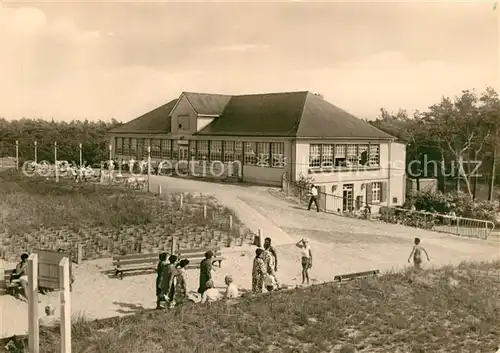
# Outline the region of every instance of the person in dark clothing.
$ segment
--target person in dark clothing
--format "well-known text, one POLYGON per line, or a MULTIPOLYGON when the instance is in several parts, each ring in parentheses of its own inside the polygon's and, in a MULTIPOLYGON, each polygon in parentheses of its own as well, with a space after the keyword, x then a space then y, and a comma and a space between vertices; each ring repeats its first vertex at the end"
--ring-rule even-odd
POLYGON ((319 212, 320 212, 318 201, 318 190, 316 186, 312 184, 311 186, 310 193, 310 198, 308 206, 308 210, 310 210, 313 203, 315 204, 318 213, 319 212))
POLYGON ((200 271, 199 284, 198 293, 202 295, 208 287, 206 285, 208 281, 212 279, 212 273, 211 273, 213 269, 212 261, 214 255, 212 251, 207 251, 205 254, 205 259, 201 261, 200 266, 200 271))
POLYGON ((162 276, 162 281, 161 286, 162 290, 161 294, 169 304, 169 306, 173 306, 174 297, 175 293, 175 276, 177 275, 177 271, 175 266, 177 261, 177 255, 170 255, 169 259, 169 263, 165 267, 162 276))
POLYGON ((162 294, 162 287, 163 275, 165 271, 165 267, 168 266, 167 259, 167 253, 164 252, 159 255, 159 261, 157 266, 156 289, 157 304, 156 307, 157 309, 161 308, 161 302, 165 300, 162 294))

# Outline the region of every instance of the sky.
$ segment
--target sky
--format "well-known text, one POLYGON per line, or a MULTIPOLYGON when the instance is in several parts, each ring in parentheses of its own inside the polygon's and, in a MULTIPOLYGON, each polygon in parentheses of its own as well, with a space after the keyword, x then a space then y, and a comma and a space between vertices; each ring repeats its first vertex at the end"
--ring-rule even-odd
POLYGON ((179 96, 182 91, 230 94, 242 94, 308 90, 323 95, 328 101, 361 118, 375 119, 382 107, 390 111, 423 109, 439 101, 442 96, 453 96, 468 88, 482 91, 490 85, 499 91, 499 30, 500 9, 493 10, 493 2, 345 2, 313 3, 308 1, 227 3, 219 2, 74 2, 17 2, 4 0, 0 7, 0 117, 15 119, 23 117, 62 120, 83 119, 128 121, 179 96))

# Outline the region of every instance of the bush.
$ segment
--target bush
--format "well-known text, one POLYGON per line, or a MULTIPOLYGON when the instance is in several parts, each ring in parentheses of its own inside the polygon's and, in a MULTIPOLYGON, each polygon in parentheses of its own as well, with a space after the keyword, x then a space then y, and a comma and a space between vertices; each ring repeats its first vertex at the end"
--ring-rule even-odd
POLYGON ((447 214, 453 211, 458 216, 491 221, 496 222, 496 212, 498 212, 499 206, 498 201, 473 200, 468 194, 455 192, 444 194, 441 192, 418 191, 409 195, 405 203, 404 207, 409 209, 413 204, 417 210, 435 213, 447 214))

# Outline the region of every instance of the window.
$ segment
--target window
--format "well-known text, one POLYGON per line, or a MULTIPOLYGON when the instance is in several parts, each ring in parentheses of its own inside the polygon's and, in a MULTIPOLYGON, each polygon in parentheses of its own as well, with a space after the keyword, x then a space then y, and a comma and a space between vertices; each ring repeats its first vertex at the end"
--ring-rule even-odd
POLYGON ((151 157, 154 158, 160 158, 161 154, 161 149, 160 140, 156 139, 152 139, 151 142, 151 157))
POLYGON ((208 141, 197 141, 197 150, 196 159, 201 161, 202 160, 208 160, 208 151, 209 153, 208 141))
POLYGON ((127 156, 131 155, 130 154, 130 138, 123 138, 123 154, 127 156))
POLYGON ((238 141, 236 141, 234 147, 235 152, 234 159, 236 161, 242 161, 242 155, 243 143, 238 141))
POLYGON ((224 141, 223 144, 224 155, 223 158, 223 162, 232 162, 234 159, 234 142, 232 141, 224 141))
POLYGON ((321 165, 321 145, 317 144, 311 144, 309 148, 309 167, 312 168, 319 168, 321 165))
POLYGON ((277 143, 273 142, 275 143, 271 143, 271 166, 274 167, 279 168, 283 168, 285 165, 284 147, 284 143, 281 142, 277 143))
POLYGON ((137 148, 137 158, 139 159, 143 159, 147 157, 147 151, 146 142, 144 138, 143 138, 136 140, 138 141, 137 148))
POLYGON ((262 167, 269 167, 270 165, 270 143, 264 142, 261 142, 257 143, 257 153, 258 151, 257 158, 257 165, 258 165, 262 167))
POLYGON ((115 153, 118 154, 122 154, 123 152, 123 138, 119 137, 115 137, 115 153))
POLYGON ((178 129, 181 130, 189 130, 189 115, 179 115, 178 118, 178 129))
POLYGON ((161 140, 161 158, 166 158, 170 159, 172 156, 171 152, 172 146, 172 140, 171 140, 163 139, 165 140, 161 140))
POLYGON ((322 145, 321 156, 321 167, 332 167, 333 165, 333 159, 334 145, 322 145))
POLYGON ((362 166, 366 166, 368 163, 368 149, 369 145, 366 144, 362 144, 358 146, 358 165, 362 166))
POLYGON ((172 159, 174 160, 178 160, 179 158, 179 148, 178 141, 176 140, 171 140, 172 144, 172 159))
POLYGON ((335 167, 345 167, 346 165, 346 145, 335 145, 334 158, 335 167))
POLYGON ((378 167, 380 164, 380 145, 376 144, 374 145, 369 145, 369 160, 368 165, 372 167, 378 167))
POLYGON ((222 141, 210 141, 210 161, 221 161, 222 159, 222 141))
POLYGON ((375 182, 371 184, 372 196, 372 202, 380 202, 381 200, 381 182, 375 182))
POLYGON ((189 159, 191 160, 195 160, 196 158, 196 142, 195 140, 191 140, 190 142, 189 140, 189 159))
POLYGON ((357 150, 357 145, 355 145, 349 144, 351 145, 347 145, 346 160, 348 168, 349 167, 353 167, 358 165, 358 160, 359 162, 357 150))
POLYGON ((134 158, 138 157, 137 156, 137 139, 133 138, 131 138, 130 141, 130 156, 134 158))
POLYGON ((255 165, 257 164, 256 151, 256 143, 254 142, 245 142, 244 145, 244 164, 247 165, 255 165))

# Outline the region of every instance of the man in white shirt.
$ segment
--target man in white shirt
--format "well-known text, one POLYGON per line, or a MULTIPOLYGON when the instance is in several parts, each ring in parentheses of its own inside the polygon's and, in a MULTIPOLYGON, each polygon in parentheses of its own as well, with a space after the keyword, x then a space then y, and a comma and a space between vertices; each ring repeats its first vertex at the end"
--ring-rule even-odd
POLYGON ((320 212, 319 206, 317 198, 318 198, 318 190, 316 186, 312 184, 311 185, 310 194, 311 196, 309 201, 308 210, 310 210, 313 203, 315 204, 318 213, 319 212, 320 212))

